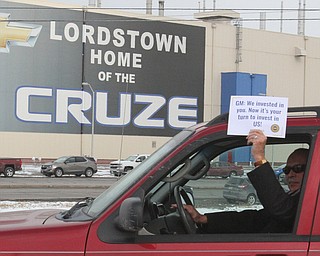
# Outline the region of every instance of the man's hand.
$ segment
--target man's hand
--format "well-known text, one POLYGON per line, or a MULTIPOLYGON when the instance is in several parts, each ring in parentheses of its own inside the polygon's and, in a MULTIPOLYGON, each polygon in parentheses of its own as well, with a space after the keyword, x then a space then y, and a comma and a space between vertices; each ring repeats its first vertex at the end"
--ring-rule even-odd
POLYGON ((251 152, 252 155, 256 162, 261 160, 265 159, 265 147, 267 140, 267 138, 262 131, 257 129, 253 129, 252 131, 251 129, 247 137, 247 143, 248 145, 252 145, 251 152))
MULTIPOLYGON (((199 224, 203 224, 207 223, 207 216, 201 214, 195 209, 193 205, 186 205, 184 204, 183 206, 184 208, 189 214, 195 223, 199 224)), ((177 208, 177 206, 178 205, 174 204, 170 207, 177 208)))

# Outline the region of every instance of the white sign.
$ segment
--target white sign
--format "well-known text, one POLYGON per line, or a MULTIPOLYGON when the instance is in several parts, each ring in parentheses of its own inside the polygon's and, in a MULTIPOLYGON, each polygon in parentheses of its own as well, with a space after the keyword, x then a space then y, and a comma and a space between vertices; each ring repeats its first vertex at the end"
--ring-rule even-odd
POLYGON ((231 96, 229 112, 229 118, 227 135, 247 135, 251 129, 261 129, 267 137, 275 137, 284 138, 286 131, 287 112, 288 106, 288 98, 257 96, 231 96))

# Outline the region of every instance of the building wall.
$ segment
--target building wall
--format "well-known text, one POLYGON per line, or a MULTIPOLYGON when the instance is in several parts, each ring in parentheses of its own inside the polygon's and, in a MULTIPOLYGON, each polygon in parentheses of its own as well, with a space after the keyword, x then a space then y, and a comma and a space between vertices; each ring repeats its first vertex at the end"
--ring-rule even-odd
POLYGON ((0 9, 6 10, 6 15, 0 12, 8 31, 17 30, 21 33, 32 30, 33 37, 26 37, 26 42, 20 43, 16 38, 9 38, 12 43, 0 46, 0 74, 1 78, 0 85, 2 96, 1 107, 3 113, 0 117, 0 139, 6 147, 0 148, 0 155, 7 156, 53 158, 61 155, 82 154, 91 154, 97 158, 113 159, 135 153, 151 153, 183 128, 203 121, 203 104, 205 52, 205 23, 183 22, 173 22, 165 17, 158 17, 98 9, 59 5, 37 0, 30 1, 24 0, 10 1, 2 0, 0 4, 0 9), (91 132, 94 126, 93 149, 91 132), (50 7, 65 7, 58 10, 50 7), (111 78, 102 76, 111 73, 111 78), (127 75, 134 79, 126 80, 127 75))
MULTIPOLYGON (((234 71, 263 74, 267 75, 267 96, 289 97, 289 106, 305 106, 318 105, 319 101, 316 93, 320 74, 318 71, 320 67, 320 39, 295 35, 279 33, 262 30, 246 29, 242 28, 242 45, 241 52, 242 60, 237 66, 236 59, 236 27, 224 24, 216 24, 213 30, 214 50, 213 71, 215 75, 212 88, 212 110, 213 115, 219 113, 220 104, 219 99, 221 91, 220 87, 221 83, 221 72, 230 72, 234 71), (305 52, 306 56, 296 56, 296 48, 302 49, 302 53, 305 52)), ((205 119, 210 120, 212 117, 207 110, 205 119)))
MULTIPOLYGON (((236 47, 237 31, 236 27, 230 24, 198 21, 189 21, 184 23, 206 28, 205 52, 204 104, 203 109, 205 122, 220 114, 221 76, 221 72, 242 72, 263 74, 267 75, 267 96, 289 97, 289 106, 305 106, 318 105, 318 84, 320 80, 320 38, 315 38, 258 30, 242 28, 241 62, 237 63, 236 58, 237 52, 236 47), (296 48, 302 49, 302 53, 306 52, 306 56, 296 56, 296 48)), ((1 156, 30 158, 34 157, 53 158, 63 155, 79 154, 84 155, 91 155, 91 134, 73 134, 30 132, 0 132, 0 141, 2 145, 0 152, 1 156)), ((134 153, 151 153, 169 140, 170 136, 143 136, 99 135, 94 134, 93 155, 99 159, 113 159, 122 158, 134 153)), ((153 18, 140 15, 136 17, 153 18)), ((129 14, 132 18, 137 16, 129 14)), ((177 21, 181 25, 183 22, 177 21)))
POLYGON ((147 136, 143 137, 133 136, 97 135, 94 135, 94 147, 93 154, 91 154, 91 135, 81 135, 46 133, 28 133, 6 132, 0 132, 1 153, 1 157, 19 157, 29 159, 33 157, 45 159, 56 158, 65 155, 92 155, 99 159, 113 160, 120 158, 125 158, 131 154, 138 153, 151 153, 157 149, 171 138, 167 137, 153 137, 147 136))

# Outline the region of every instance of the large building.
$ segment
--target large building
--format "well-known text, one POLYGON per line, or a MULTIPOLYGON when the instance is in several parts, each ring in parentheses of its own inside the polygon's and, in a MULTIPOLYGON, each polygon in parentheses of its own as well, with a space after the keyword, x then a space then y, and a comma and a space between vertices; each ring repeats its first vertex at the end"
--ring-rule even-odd
POLYGON ((289 97, 289 106, 318 105, 317 89, 320 73, 320 39, 316 38, 244 28, 237 22, 238 14, 233 12, 222 13, 218 12, 197 14, 194 21, 180 21, 169 18, 98 9, 51 4, 44 1, 0 1, 1 14, 0 37, 1 110, 0 121, 1 156, 54 158, 63 155, 92 155, 99 159, 114 159, 134 153, 152 153, 183 128, 200 122, 209 120, 227 109, 230 95, 263 95, 289 97))

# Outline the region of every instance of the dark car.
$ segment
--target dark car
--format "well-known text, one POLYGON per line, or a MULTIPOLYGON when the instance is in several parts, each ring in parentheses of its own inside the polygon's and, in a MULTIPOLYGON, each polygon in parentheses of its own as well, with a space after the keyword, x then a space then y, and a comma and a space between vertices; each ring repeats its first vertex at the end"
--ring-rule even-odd
POLYGON ((257 202, 258 198, 255 190, 248 177, 247 176, 235 177, 237 176, 232 176, 225 185, 224 188, 223 192, 223 196, 227 201, 231 203, 238 202, 240 201, 245 202, 250 205, 254 205, 257 202))
POLYGON ((214 161, 216 162, 211 161, 210 163, 210 167, 207 173, 206 172, 206 176, 218 176, 226 178, 227 177, 236 176, 240 176, 244 174, 244 171, 242 166, 241 165, 237 165, 233 163, 220 161, 214 161))
POLYGON ((41 167, 41 173, 46 176, 50 177, 50 176, 54 175, 57 177, 61 177, 66 174, 72 174, 76 176, 86 175, 84 176, 89 177, 90 177, 95 173, 97 172, 97 164, 94 158, 93 157, 79 156, 63 156, 52 162, 44 164, 41 167))

